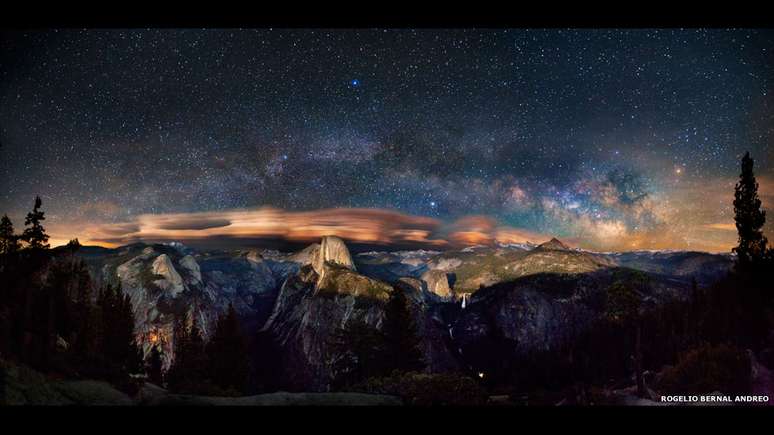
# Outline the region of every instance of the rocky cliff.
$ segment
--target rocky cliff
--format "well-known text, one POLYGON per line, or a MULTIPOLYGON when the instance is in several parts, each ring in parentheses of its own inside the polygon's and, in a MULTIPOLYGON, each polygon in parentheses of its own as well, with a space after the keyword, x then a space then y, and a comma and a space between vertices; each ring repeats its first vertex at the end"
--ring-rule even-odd
POLYGON ((328 388, 332 375, 330 368, 335 357, 330 346, 332 334, 352 319, 358 319, 376 327, 380 326, 383 316, 382 306, 389 296, 390 286, 380 281, 358 274, 355 270, 349 250, 341 239, 334 237, 324 237, 321 243, 309 252, 310 264, 301 267, 298 273, 290 276, 282 286, 272 313, 264 328, 274 337, 282 350, 289 385, 293 388, 322 391, 328 388))
POLYGON ((173 356, 172 327, 174 316, 186 312, 209 336, 217 315, 233 303, 249 333, 262 330, 274 338, 280 348, 289 389, 326 391, 331 379, 331 362, 337 358, 330 345, 332 333, 355 318, 379 328, 384 317, 383 306, 393 288, 406 293, 420 336, 422 353, 429 371, 475 370, 477 345, 495 333, 518 353, 555 349, 574 338, 604 312, 603 297, 618 270, 637 269, 649 275, 651 284, 643 298, 651 305, 686 296, 693 276, 704 285, 726 272, 732 261, 726 256, 701 253, 644 252, 626 253, 597 253, 571 249, 556 238, 539 246, 493 246, 442 252, 433 251, 369 252, 352 256, 344 240, 329 236, 293 254, 266 250, 198 252, 181 245, 136 244, 114 249, 84 249, 82 254, 97 282, 121 283, 123 291, 130 295, 135 312, 137 337, 147 352, 154 343, 161 344, 167 365, 173 356))
POLYGON ((135 315, 135 330, 137 338, 146 353, 156 344, 163 350, 164 365, 168 366, 174 356, 173 325, 175 316, 185 314, 201 328, 205 337, 211 334, 217 315, 226 310, 229 304, 233 304, 249 330, 258 330, 270 313, 280 286, 287 276, 298 269, 298 264, 284 258, 269 260, 259 255, 241 252, 214 252, 197 253, 179 244, 173 245, 156 244, 152 245, 134 244, 112 250, 100 250, 98 255, 85 251, 83 257, 89 266, 93 278, 100 284, 104 283, 121 284, 122 291, 130 296, 135 315))

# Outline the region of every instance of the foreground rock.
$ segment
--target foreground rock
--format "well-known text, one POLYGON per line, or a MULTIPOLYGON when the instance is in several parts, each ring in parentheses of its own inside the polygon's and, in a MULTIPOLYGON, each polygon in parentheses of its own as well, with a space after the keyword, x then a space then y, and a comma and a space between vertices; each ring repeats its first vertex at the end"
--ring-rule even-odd
POLYGON ((143 385, 136 397, 132 397, 118 390, 107 382, 91 380, 63 381, 53 380, 38 372, 27 367, 13 364, 0 360, 0 370, 3 374, 0 388, 4 393, 0 398, 0 406, 58 406, 130 406, 134 405, 147 406, 183 405, 206 406, 398 406, 403 404, 399 397, 385 395, 354 393, 288 393, 284 392, 238 397, 220 397, 171 394, 164 389, 149 383, 143 385))
POLYGON ((125 406, 134 404, 133 400, 127 395, 106 382, 90 380, 68 381, 53 380, 38 372, 27 367, 0 361, 0 368, 3 394, 0 398, 0 405, 35 405, 40 406, 63 405, 125 406))

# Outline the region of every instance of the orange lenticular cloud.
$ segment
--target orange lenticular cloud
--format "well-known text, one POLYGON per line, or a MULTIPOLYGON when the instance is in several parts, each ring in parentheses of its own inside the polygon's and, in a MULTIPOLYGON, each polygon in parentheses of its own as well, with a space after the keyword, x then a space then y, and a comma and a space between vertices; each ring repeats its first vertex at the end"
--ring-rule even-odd
POLYGON ((257 209, 214 212, 184 213, 156 215, 140 215, 134 221, 112 224, 97 224, 77 231, 81 238, 100 245, 112 247, 138 241, 154 242, 173 241, 205 241, 209 239, 227 238, 235 240, 274 239, 303 243, 311 243, 326 235, 338 236, 350 242, 387 245, 408 245, 431 248, 463 247, 474 245, 490 245, 496 243, 538 243, 550 239, 550 236, 501 225, 494 219, 484 216, 467 216, 447 225, 434 218, 404 214, 393 210, 356 208, 337 208, 296 212, 267 207, 257 209))
POLYGON ((406 215, 392 210, 348 208, 295 212, 266 207, 260 209, 157 215, 139 215, 135 222, 97 225, 85 230, 88 239, 110 244, 119 244, 142 240, 148 241, 199 240, 220 237, 254 239, 273 238, 296 242, 313 242, 325 235, 338 236, 350 241, 377 244, 410 243, 439 247, 448 244, 445 240, 431 239, 432 233, 442 224, 438 220, 426 217, 406 215))

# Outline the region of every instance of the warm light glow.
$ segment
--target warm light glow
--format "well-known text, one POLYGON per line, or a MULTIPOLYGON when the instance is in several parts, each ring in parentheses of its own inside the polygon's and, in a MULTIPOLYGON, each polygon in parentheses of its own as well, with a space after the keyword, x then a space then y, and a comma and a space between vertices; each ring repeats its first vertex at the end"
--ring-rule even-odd
MULTIPOLYGON (((569 246, 595 250, 690 249, 712 252, 728 252, 737 242, 732 203, 735 178, 719 178, 715 180, 698 182, 685 179, 669 194, 655 194, 633 206, 624 204, 606 187, 588 181, 578 187, 594 192, 611 208, 634 217, 652 214, 654 221, 633 226, 620 219, 577 208, 575 203, 564 204, 552 198, 540 198, 542 208, 549 218, 565 223, 572 234, 547 234, 504 225, 492 217, 479 215, 466 216, 450 222, 428 217, 404 214, 394 210, 355 208, 335 208, 297 212, 268 207, 253 209, 212 212, 142 215, 124 223, 70 223, 54 222, 48 227, 51 247, 63 245, 76 236, 83 245, 114 247, 137 241, 201 241, 220 238, 237 239, 254 239, 269 238, 312 244, 325 235, 336 235, 348 241, 386 245, 403 244, 419 248, 442 249, 499 243, 543 243, 555 235, 569 246)), ((758 177, 759 191, 764 209, 770 209, 774 201, 774 178, 763 175, 758 177)), ((764 231, 768 233, 773 223, 768 221, 764 231)))

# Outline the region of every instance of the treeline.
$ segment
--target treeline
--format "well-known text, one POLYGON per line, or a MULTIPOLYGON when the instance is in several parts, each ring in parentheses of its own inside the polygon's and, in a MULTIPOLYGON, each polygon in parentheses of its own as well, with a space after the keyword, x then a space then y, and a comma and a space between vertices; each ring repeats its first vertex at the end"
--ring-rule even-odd
POLYGON ((8 216, 0 218, 0 280, 3 284, 0 290, 0 356, 26 364, 44 372, 52 372, 68 377, 82 377, 104 379, 121 386, 129 386, 129 374, 138 373, 142 371, 142 355, 134 337, 134 319, 130 299, 119 288, 108 285, 96 288, 83 261, 74 255, 80 247, 77 238, 58 250, 49 250, 48 237, 42 224, 46 214, 41 210, 42 202, 38 196, 31 212, 27 215, 23 232, 17 235, 8 216))
POLYGON ((62 248, 50 249, 47 235, 42 223, 46 219, 39 196, 25 221, 26 227, 21 234, 16 234, 12 223, 6 214, 0 220, 0 310, 0 357, 25 364, 41 371, 69 378, 104 379, 129 392, 134 392, 139 383, 129 375, 138 375, 176 392, 236 395, 248 390, 247 379, 250 353, 235 310, 231 307, 219 317, 212 338, 206 344, 196 321, 184 316, 176 320, 174 336, 175 357, 169 371, 163 371, 163 353, 158 344, 151 347, 146 359, 136 339, 133 309, 129 295, 124 293, 120 284, 96 287, 83 260, 75 256, 81 245, 76 238, 62 248))
POLYGON ((175 320, 174 331, 174 359, 167 372, 162 372, 160 365, 159 351, 156 346, 151 350, 150 367, 151 379, 175 392, 190 394, 229 396, 241 395, 248 392, 249 359, 250 355, 247 335, 243 333, 239 318, 233 306, 229 305, 229 309, 218 317, 214 333, 209 341, 205 341, 201 330, 194 318, 187 315, 178 316, 175 320))

